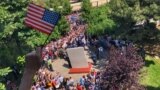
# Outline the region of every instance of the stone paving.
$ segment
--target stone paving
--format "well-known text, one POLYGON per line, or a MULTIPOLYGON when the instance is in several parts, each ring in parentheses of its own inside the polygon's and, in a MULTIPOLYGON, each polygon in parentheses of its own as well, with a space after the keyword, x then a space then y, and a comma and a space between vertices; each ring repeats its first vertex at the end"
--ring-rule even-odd
MULTIPOLYGON (((75 74, 71 74, 67 73, 69 72, 69 69, 67 61, 66 61, 63 59, 56 59, 52 64, 55 71, 56 71, 60 72, 62 76, 69 77, 71 76, 73 79, 77 81, 78 79, 79 81, 79 79, 82 75, 86 75, 88 73, 75 74)), ((97 65, 92 67, 92 69, 95 69, 97 71, 101 70, 103 67, 106 61, 102 59, 103 60, 98 60, 97 63, 97 65)), ((85 51, 85 54, 87 61, 93 63, 92 59, 91 59, 89 54, 88 51, 85 51)))

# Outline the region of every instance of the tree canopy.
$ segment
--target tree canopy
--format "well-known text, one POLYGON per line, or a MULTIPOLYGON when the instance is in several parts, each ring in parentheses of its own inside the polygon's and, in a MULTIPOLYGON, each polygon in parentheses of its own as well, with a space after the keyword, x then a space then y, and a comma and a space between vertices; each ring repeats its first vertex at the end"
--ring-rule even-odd
MULTIPOLYGON (((95 35, 99 36, 100 35, 109 34, 115 37, 120 39, 125 38, 139 45, 145 45, 150 48, 149 52, 155 50, 156 50, 156 55, 160 55, 159 49, 153 47, 159 46, 160 36, 160 31, 155 27, 155 23, 150 23, 149 21, 152 17, 153 21, 160 20, 160 0, 110 0, 110 2, 105 5, 97 7, 92 7, 90 0, 83 0, 81 12, 81 18, 88 24, 87 31, 87 35, 95 35), (145 23, 142 28, 134 29, 136 23, 143 21, 144 19, 145 23)), ((1 0, 0 5, 0 51, 1 49, 0 57, 0 81, 2 80, 1 77, 5 76, 6 74, 10 72, 10 69, 5 67, 16 65, 21 69, 23 68, 24 64, 24 55, 34 49, 35 47, 43 44, 47 37, 48 36, 44 34, 25 26, 24 23, 24 19, 26 15, 27 6, 31 1, 37 4, 47 8, 47 9, 56 11, 61 14, 61 18, 58 23, 54 28, 54 30, 47 41, 47 44, 51 40, 60 38, 60 37, 65 35, 69 30, 69 25, 66 20, 65 16, 71 13, 71 9, 69 0, 11 0, 1 0)), ((135 86, 133 87, 142 87, 137 84, 136 79, 138 71, 143 64, 142 60, 137 54, 133 47, 129 48, 127 47, 127 53, 121 55, 119 50, 115 49, 111 52, 112 58, 109 58, 109 64, 106 69, 106 73, 102 73, 104 77, 108 74, 108 77, 103 78, 105 86, 103 88, 108 89, 119 87, 123 89, 130 88, 132 82, 135 86)), ((4 87, 4 85, 0 83, 0 89, 4 87)))
MULTIPOLYGON (((0 48, 2 51, 0 54, 0 61, 2 65, 0 66, 8 66, 16 63, 16 59, 19 55, 23 55, 35 47, 40 45, 44 44, 45 41, 47 37, 47 35, 43 34, 25 26, 24 23, 24 19, 26 15, 27 7, 28 3, 30 3, 29 0, 16 0, 8 1, 9 0, 0 2, 0 48)), ((65 15, 69 14, 71 11, 70 5, 68 0, 60 0, 62 1, 56 0, 46 0, 46 2, 43 2, 45 7, 49 8, 47 9, 54 8, 52 9, 60 13, 61 13, 61 18, 57 26, 55 26, 54 30, 49 39, 47 40, 49 41, 53 39, 59 38, 66 33, 69 29, 69 25, 66 20, 65 17, 65 15)), ((38 4, 43 3, 39 0, 34 0, 34 3, 38 4)))
POLYGON ((12 71, 8 66, 7 68, 6 68, 1 69, 0 67, 0 90, 5 90, 5 84, 2 83, 5 81, 4 76, 8 74, 8 73, 12 71))
MULTIPOLYGON (((31 51, 37 46, 44 44, 44 43, 48 36, 44 34, 32 29, 25 26, 24 23, 24 19, 26 15, 27 7, 27 6, 30 2, 30 0, 7 0, 5 1, 1 1, 0 4, 0 47, 1 51, 0 56, 0 69, 5 72, 1 72, 0 70, 0 74, 5 74, 5 75, 2 76, 8 75, 5 73, 6 69, 5 68, 9 66, 16 66, 18 69, 20 74, 22 74, 24 65, 24 55, 29 52, 31 51)), ((44 4, 47 9, 54 8, 53 10, 54 10, 60 13, 61 14, 61 18, 58 23, 57 26, 54 27, 54 31, 53 32, 50 36, 47 42, 47 44, 50 40, 59 38, 66 33, 69 29, 69 25, 66 20, 65 17, 65 15, 69 14, 71 10, 68 0, 65 0, 64 2, 57 0, 53 3, 49 3, 49 0, 45 2, 44 3, 44 4), (61 7, 58 6, 64 6, 61 8, 61 7), (64 7, 66 7, 67 8, 63 8, 64 7)), ((34 0, 34 3, 40 5, 40 0, 34 0)), ((4 88, 4 84, 0 84, 1 85, 0 87, 3 88, 4 88)))
POLYGON ((125 48, 127 49, 121 50, 120 50, 112 46, 109 52, 108 64, 105 66, 107 66, 104 70, 103 74, 102 75, 102 86, 103 90, 113 90, 117 89, 128 90, 126 89, 133 90, 142 90, 145 88, 140 85, 139 86, 138 79, 140 70, 144 64, 142 57, 138 55, 135 49, 132 45, 130 45, 125 48))
POLYGON ((87 33, 90 35, 101 35, 106 33, 110 33, 113 29, 114 31, 115 26, 116 26, 115 22, 111 19, 109 18, 108 11, 109 11, 107 6, 102 6, 93 8, 91 5, 90 0, 83 0, 82 7, 82 18, 83 18, 85 22, 87 22, 88 27, 87 28, 87 33))
MULTIPOLYGON (((114 20, 114 22, 116 22, 117 27, 115 31, 114 32, 113 36, 120 39, 120 38, 122 39, 124 38, 133 42, 139 46, 144 45, 149 54, 150 53, 154 50, 153 49, 151 50, 148 48, 147 47, 152 45, 150 44, 154 44, 158 49, 159 45, 157 43, 160 39, 158 39, 160 35, 160 33, 158 29, 156 27, 156 21, 159 20, 160 20, 159 16, 160 16, 159 10, 160 6, 160 2, 156 0, 111 0, 108 5, 109 5, 109 14, 112 20, 114 20), (151 22, 152 19, 155 22, 151 22)), ((155 50, 154 51, 154 55, 158 55, 159 51, 155 50)), ((156 47, 151 47, 154 48, 156 47)))

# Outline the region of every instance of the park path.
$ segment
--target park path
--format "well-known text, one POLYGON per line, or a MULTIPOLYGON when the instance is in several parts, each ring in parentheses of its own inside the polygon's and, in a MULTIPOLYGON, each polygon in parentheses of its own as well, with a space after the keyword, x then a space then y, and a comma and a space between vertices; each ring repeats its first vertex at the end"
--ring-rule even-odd
MULTIPOLYGON (((76 81, 77 81, 81 78, 79 77, 82 77, 82 75, 86 75, 87 73, 73 74, 69 74, 69 70, 70 70, 68 66, 68 62, 63 59, 57 58, 59 59, 57 59, 52 63, 54 70, 60 72, 62 76, 66 77, 70 77, 70 76, 76 81)), ((99 59, 101 60, 97 60, 97 65, 93 65, 92 68, 93 69, 96 71, 100 71, 100 70, 104 69, 106 62, 106 60, 104 59, 99 59)), ((86 60, 91 63, 93 63, 93 60, 89 57, 91 57, 89 51, 88 50, 84 50, 86 60)))
MULTIPOLYGON (((73 79, 77 81, 78 79, 79 81, 79 79, 82 75, 86 75, 87 73, 73 74, 69 74, 69 70, 70 70, 68 66, 68 62, 63 59, 57 58, 59 59, 57 59, 52 63, 54 70, 60 72, 62 76, 69 77, 71 76, 73 79)), ((87 52, 88 51, 83 51, 85 52, 85 56, 88 62, 89 62, 93 63, 87 52)))

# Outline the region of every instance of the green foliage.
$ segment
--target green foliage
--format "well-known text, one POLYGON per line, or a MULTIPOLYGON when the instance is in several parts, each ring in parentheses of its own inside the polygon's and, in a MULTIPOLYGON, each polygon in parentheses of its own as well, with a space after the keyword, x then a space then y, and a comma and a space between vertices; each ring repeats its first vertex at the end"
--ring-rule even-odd
POLYGON ((138 0, 126 0, 126 2, 128 5, 133 7, 138 0))
POLYGON ((66 20, 64 16, 62 16, 60 21, 59 22, 57 26, 58 27, 58 31, 59 31, 61 35, 65 35, 69 30, 69 25, 66 20))
POLYGON ((39 46, 43 44, 44 44, 44 43, 48 36, 47 35, 37 31, 38 30, 32 30, 32 29, 29 31, 27 31, 32 33, 28 33, 31 35, 29 35, 30 37, 27 36, 26 39, 26 43, 33 48, 37 46, 39 46))
MULTIPOLYGON (((44 2, 42 2, 38 0, 36 1, 35 2, 35 3, 40 4, 40 3, 44 3, 47 8, 49 9, 53 9, 53 10, 58 12, 61 13, 61 18, 58 23, 54 28, 53 33, 52 33, 47 41, 48 42, 54 39, 58 39, 59 38, 63 35, 65 35, 65 33, 69 31, 69 25, 66 20, 64 15, 66 15, 70 13, 71 11, 71 9, 70 4, 68 0, 47 0, 44 2)), ((31 37, 27 37, 27 44, 33 48, 33 47, 43 45, 48 36, 42 33, 40 33, 36 31, 29 31, 33 33, 29 33, 28 32, 29 36, 33 36, 31 37)))
POLYGON ((61 13, 65 15, 67 15, 71 13, 71 8, 69 0, 61 0, 63 4, 62 7, 63 9, 61 13))
POLYGON ((142 7, 143 6, 148 6, 154 3, 158 4, 159 6, 160 4, 159 0, 139 0, 139 1, 142 7))
POLYGON ((118 23, 119 23, 119 25, 123 24, 121 25, 125 26, 127 25, 128 27, 128 23, 133 22, 131 20, 132 12, 132 8, 128 6, 125 0, 111 0, 111 1, 109 4, 110 12, 111 18, 112 16, 114 20, 118 23))
POLYGON ((132 19, 130 19, 134 21, 132 22, 138 22, 144 20, 145 20, 145 16, 143 14, 143 10, 141 10, 140 3, 138 2, 136 3, 135 3, 134 7, 132 9, 132 14, 131 12, 132 16, 132 19))
POLYGON ((82 12, 82 16, 84 20, 85 20, 88 24, 91 18, 90 16, 91 14, 92 6, 90 2, 90 0, 83 0, 82 3, 82 9, 81 7, 82 12))
POLYGON ((124 24, 121 26, 126 28, 127 26, 130 27, 131 23, 135 23, 140 21, 145 20, 149 18, 153 18, 152 17, 156 19, 159 19, 160 13, 159 14, 160 3, 155 0, 111 0, 110 4, 109 2, 111 16, 118 22, 121 24, 124 24))
POLYGON ((109 33, 113 31, 116 25, 114 21, 110 19, 109 20, 109 16, 107 16, 109 12, 109 10, 108 6, 104 6, 93 8, 92 7, 91 2, 90 4, 90 0, 83 0, 82 5, 82 18, 88 25, 87 29, 87 33, 90 35, 101 35, 107 33, 109 33))
POLYGON ((16 65, 19 71, 20 75, 22 75, 24 69, 25 61, 25 56, 18 56, 16 61, 16 65))
POLYGON ((83 0, 82 3, 82 11, 89 14, 92 8, 92 6, 90 0, 83 0))
POLYGON ((9 72, 13 71, 8 67, 6 68, 1 68, 0 71, 0 82, 4 82, 5 81, 4 76, 6 76, 9 72))
POLYGON ((0 83, 0 90, 5 90, 5 85, 2 83, 0 83))
POLYGON ((98 15, 99 12, 95 10, 96 11, 92 11, 96 13, 94 15, 93 13, 93 18, 91 22, 90 20, 90 23, 88 25, 88 30, 87 30, 89 34, 94 35, 99 35, 107 33, 109 33, 114 29, 115 25, 114 21, 108 18, 106 14, 105 13, 101 14, 103 13, 99 14, 98 15), (98 17, 100 18, 95 18, 98 17))
POLYGON ((9 72, 13 71, 8 67, 6 68, 0 69, 0 90, 5 90, 5 85, 2 83, 4 80, 3 76, 6 76, 9 72))
POLYGON ((124 36, 129 38, 136 42, 142 42, 141 40, 145 41, 142 39, 149 38, 145 36, 147 36, 147 33, 149 33, 155 30, 155 26, 151 28, 148 24, 143 27, 145 28, 140 28, 139 30, 135 31, 132 30, 135 25, 135 23, 139 22, 143 20, 147 20, 146 21, 150 18, 154 18, 154 20, 158 20, 160 15, 159 11, 160 5, 156 0, 111 0, 111 2, 109 4, 109 12, 112 19, 116 22, 118 27, 114 34, 116 33, 115 37, 120 37, 124 38, 124 36), (145 29, 147 30, 142 30, 145 29), (149 30, 148 28, 149 26, 149 30), (136 38, 135 36, 136 34, 136 38), (131 39, 130 37, 131 35, 131 39))
POLYGON ((1 51, 0 56, 0 67, 4 67, 8 66, 12 65, 11 66, 15 64, 16 63, 16 59, 18 55, 20 50, 18 48, 15 42, 11 41, 7 43, 0 43, 0 47, 1 51))
POLYGON ((1 69, 0 70, 0 79, 4 76, 8 74, 8 73, 12 71, 9 67, 1 69))
MULTIPOLYGON (((0 1, 0 47, 1 51, 0 56, 0 66, 3 67, 12 65, 16 64, 16 60, 18 56, 22 56, 29 52, 34 48, 37 46, 44 44, 44 43, 48 36, 44 34, 32 29, 25 26, 24 23, 24 18, 26 14, 27 6, 29 2, 29 0, 15 0, 9 1, 11 0, 0 1)), ((69 14, 71 11, 70 5, 68 0, 46 0, 46 2, 44 2, 47 8, 52 8, 56 11, 60 12, 62 14, 62 18, 60 20, 58 24, 55 28, 53 32, 48 41, 49 41, 52 39, 56 39, 60 37, 64 34, 69 30, 69 26, 66 22, 65 18, 63 15, 69 14), (54 3, 49 3, 52 2, 54 3), (58 7, 61 6, 63 7, 58 7)), ((40 1, 40 0, 36 0, 35 3, 41 2, 40 1)))
POLYGON ((116 25, 114 21, 110 19, 109 20, 108 12, 109 11, 107 6, 100 6, 102 7, 94 8, 93 8, 90 10, 87 11, 87 9, 88 9, 87 7, 86 12, 85 11, 84 13, 85 15, 82 14, 82 18, 87 21, 88 26, 87 29, 87 33, 90 35, 101 35, 107 33, 111 33, 114 29, 116 25), (87 12, 88 13, 87 15, 86 13, 87 12), (89 11, 89 13, 88 12, 89 11))
POLYGON ((23 67, 25 62, 25 56, 18 56, 17 59, 16 63, 21 67, 23 67))
POLYGON ((57 39, 61 37, 61 36, 65 36, 66 34, 69 30, 69 25, 66 20, 65 17, 66 16, 61 16, 61 18, 58 23, 57 26, 55 26, 54 30, 50 37, 48 41, 55 39, 57 39))
POLYGON ((160 18, 160 8, 159 10, 160 6, 160 5, 159 5, 155 3, 151 4, 149 6, 145 6, 143 10, 144 14, 149 17, 153 17, 155 20, 159 20, 160 18))
POLYGON ((52 8, 54 10, 59 12, 63 15, 69 15, 67 14, 71 13, 71 8, 69 0, 48 0, 46 1, 46 5, 48 8, 52 8))

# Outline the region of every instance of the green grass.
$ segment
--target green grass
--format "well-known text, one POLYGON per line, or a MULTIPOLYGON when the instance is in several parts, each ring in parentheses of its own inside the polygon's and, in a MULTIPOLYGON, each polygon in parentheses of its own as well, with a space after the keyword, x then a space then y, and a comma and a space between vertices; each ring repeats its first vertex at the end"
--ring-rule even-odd
POLYGON ((147 87, 148 90, 160 90, 160 59, 151 57, 152 56, 146 56, 145 65, 143 69, 142 68, 143 73, 141 75, 142 77, 140 81, 141 84, 147 87))

